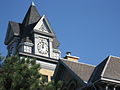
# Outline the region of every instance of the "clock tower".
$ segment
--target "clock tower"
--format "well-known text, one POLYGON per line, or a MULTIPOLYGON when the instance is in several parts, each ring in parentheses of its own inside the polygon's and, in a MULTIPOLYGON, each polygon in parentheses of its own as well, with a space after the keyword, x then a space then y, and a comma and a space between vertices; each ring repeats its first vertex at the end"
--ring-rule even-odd
POLYGON ((37 59, 37 62, 41 64, 41 70, 40 72, 48 77, 48 81, 50 81, 50 79, 52 76, 56 67, 56 65, 61 55, 61 53, 59 49, 58 50, 59 44, 59 43, 55 34, 46 16, 44 15, 40 15, 36 8, 35 3, 34 5, 33 1, 29 8, 24 18, 22 23, 19 23, 11 21, 9 22, 7 31, 5 41, 5 45, 7 45, 8 52, 8 56, 11 56, 17 54, 21 57, 20 58, 24 57, 35 58, 37 59))

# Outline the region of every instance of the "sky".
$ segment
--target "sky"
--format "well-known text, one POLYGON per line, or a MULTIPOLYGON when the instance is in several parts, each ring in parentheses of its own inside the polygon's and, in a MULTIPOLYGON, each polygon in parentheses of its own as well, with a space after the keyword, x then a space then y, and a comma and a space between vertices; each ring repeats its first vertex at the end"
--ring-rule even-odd
MULTIPOLYGON (((66 52, 70 51, 74 57, 75 56, 80 57, 79 61, 85 63, 94 65, 98 65, 101 62, 108 56, 110 55, 120 57, 120 0, 33 0, 41 16, 42 15, 46 15, 51 25, 55 32, 60 43, 60 47, 59 47, 62 53, 62 57, 66 56, 66 52)), ((23 19, 30 5, 32 0, 1 0, 0 11, 0 51, 4 56, 7 55, 7 50, 5 45, 4 44, 5 37, 7 29, 7 26, 9 21, 22 22, 23 19)))

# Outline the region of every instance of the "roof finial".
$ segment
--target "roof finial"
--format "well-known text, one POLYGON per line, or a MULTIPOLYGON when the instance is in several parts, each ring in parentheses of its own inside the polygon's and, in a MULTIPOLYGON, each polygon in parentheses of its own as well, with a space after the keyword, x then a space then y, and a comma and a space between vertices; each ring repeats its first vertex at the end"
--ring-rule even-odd
POLYGON ((35 6, 35 3, 32 1, 31 5, 34 6, 35 6))

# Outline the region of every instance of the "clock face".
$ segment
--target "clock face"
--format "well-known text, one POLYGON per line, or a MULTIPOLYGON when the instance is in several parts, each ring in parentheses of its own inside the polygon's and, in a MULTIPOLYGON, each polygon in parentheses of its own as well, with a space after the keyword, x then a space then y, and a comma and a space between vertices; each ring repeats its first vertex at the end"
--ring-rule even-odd
POLYGON ((49 52, 48 47, 48 40, 43 38, 39 38, 39 40, 37 44, 37 48, 39 53, 46 56, 48 55, 48 50, 49 52))

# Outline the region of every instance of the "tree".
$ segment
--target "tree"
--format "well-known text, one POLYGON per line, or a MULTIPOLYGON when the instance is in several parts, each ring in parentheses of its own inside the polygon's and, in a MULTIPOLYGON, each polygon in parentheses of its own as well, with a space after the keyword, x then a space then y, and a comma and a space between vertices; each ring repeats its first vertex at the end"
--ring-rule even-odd
POLYGON ((0 68, 2 66, 4 58, 0 52, 0 68))
POLYGON ((4 60, 4 63, 2 67, 1 66, 2 72, 0 72, 0 90, 60 90, 60 88, 62 84, 62 82, 60 81, 57 83, 56 83, 53 81, 52 81, 48 83, 45 82, 45 78, 39 73, 40 68, 40 64, 37 64, 35 59, 25 58, 20 59, 18 56, 11 56, 13 57, 9 57, 4 60))

